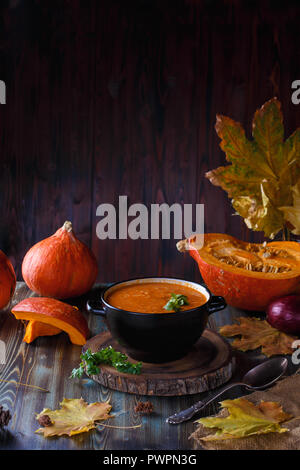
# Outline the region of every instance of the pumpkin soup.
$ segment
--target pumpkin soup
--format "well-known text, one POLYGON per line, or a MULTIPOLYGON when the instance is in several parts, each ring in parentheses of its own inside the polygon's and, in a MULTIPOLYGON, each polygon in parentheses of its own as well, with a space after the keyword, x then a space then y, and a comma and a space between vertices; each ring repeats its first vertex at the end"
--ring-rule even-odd
POLYGON ((202 305, 207 301, 206 296, 199 291, 186 285, 168 282, 150 282, 148 283, 140 283, 132 284, 118 288, 108 295, 106 299, 107 303, 114 307, 124 310, 139 313, 169 313, 173 311, 193 309, 202 305))

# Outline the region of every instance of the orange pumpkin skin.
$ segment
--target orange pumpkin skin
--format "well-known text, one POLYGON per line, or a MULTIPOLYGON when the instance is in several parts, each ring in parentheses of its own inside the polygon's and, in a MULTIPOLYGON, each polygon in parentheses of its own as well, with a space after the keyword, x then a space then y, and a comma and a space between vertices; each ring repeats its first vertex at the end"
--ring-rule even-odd
POLYGON ((98 266, 95 256, 89 248, 74 235, 71 222, 65 222, 63 226, 57 230, 55 234, 35 244, 26 254, 23 260, 22 267, 22 273, 24 280, 30 289, 42 296, 63 299, 79 296, 89 291, 95 282, 98 272, 98 266))
POLYGON ((4 253, 0 249, 0 309, 4 308, 8 304, 14 293, 16 285, 16 277, 14 269, 10 261, 4 253))
MULTIPOLYGON (((25 299, 12 308, 12 312, 17 320, 18 319, 44 323, 63 331, 67 332, 72 343, 78 345, 84 345, 89 335, 89 331, 86 319, 80 311, 75 307, 55 299, 43 297, 31 297, 25 299)), ((26 332, 25 336, 23 340, 30 343, 34 338, 26 332)), ((52 334, 56 334, 54 329, 50 328, 49 331, 53 330, 52 334)))
MULTIPOLYGON (((281 296, 288 295, 294 293, 300 293, 300 244, 296 242, 271 242, 266 245, 267 247, 290 250, 296 254, 299 260, 294 266, 290 273, 273 273, 253 272, 227 265, 217 260, 213 261, 211 256, 207 255, 206 251, 206 246, 209 242, 224 238, 230 241, 236 241, 243 246, 250 245, 255 246, 263 246, 260 244, 248 244, 228 235, 218 234, 204 234, 204 245, 202 249, 193 248, 193 243, 188 240, 188 247, 189 253, 198 264, 201 275, 205 283, 212 293, 224 297, 228 305, 246 310, 255 311, 265 311, 270 302, 281 296)), ((181 248, 180 251, 186 251, 181 248)))

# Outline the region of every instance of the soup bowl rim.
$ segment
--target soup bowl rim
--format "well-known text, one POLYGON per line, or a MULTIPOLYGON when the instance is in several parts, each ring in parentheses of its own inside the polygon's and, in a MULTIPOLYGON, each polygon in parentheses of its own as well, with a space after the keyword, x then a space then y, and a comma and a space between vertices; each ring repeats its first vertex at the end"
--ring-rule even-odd
POLYGON ((108 309, 127 314, 140 317, 144 317, 148 318, 150 317, 157 318, 161 317, 165 318, 177 316, 182 316, 194 312, 199 311, 199 309, 207 309, 208 306, 211 299, 214 297, 209 290, 204 284, 193 281, 185 280, 181 278, 166 276, 148 276, 146 277, 137 277, 115 282, 105 288, 101 295, 101 301, 104 306, 108 309), (108 303, 104 297, 108 292, 112 288, 131 281, 134 285, 134 281, 150 280, 148 281, 151 282, 151 279, 160 279, 167 282, 168 280, 173 281, 179 281, 188 284, 188 283, 196 285, 203 288, 206 292, 207 296, 205 297, 207 298, 206 302, 196 307, 189 309, 181 310, 177 311, 152 313, 140 312, 136 312, 116 307, 108 303))

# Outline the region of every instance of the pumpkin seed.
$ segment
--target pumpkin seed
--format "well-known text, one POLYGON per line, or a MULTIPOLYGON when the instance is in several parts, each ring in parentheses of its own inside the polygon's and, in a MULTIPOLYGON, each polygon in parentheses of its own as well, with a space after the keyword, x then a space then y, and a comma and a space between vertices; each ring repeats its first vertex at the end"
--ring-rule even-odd
MULTIPOLYGON (((250 271, 268 273, 278 273, 287 272, 292 269, 288 266, 279 266, 259 261, 255 263, 245 260, 237 259, 233 256, 224 256, 224 245, 222 248, 222 254, 215 249, 210 245, 209 250, 212 255, 221 262, 230 265, 250 271)), ((273 258, 273 259, 277 257, 286 258, 292 256, 284 250, 273 249, 269 246, 268 249, 264 249, 261 255, 259 255, 259 252, 262 252, 261 248, 250 246, 252 245, 247 245, 247 251, 256 253, 264 259, 273 258)), ((215 242, 213 247, 221 248, 215 242)), ((238 246, 237 249, 241 249, 238 246)), ((264 247, 267 245, 263 245, 264 247)))

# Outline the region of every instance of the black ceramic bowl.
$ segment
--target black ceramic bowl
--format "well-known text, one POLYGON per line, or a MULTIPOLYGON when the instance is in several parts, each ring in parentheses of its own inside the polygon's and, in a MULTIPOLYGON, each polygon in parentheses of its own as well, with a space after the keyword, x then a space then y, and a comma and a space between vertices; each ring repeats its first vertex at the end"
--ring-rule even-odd
POLYGON ((88 311, 105 316, 108 327, 113 337, 125 348, 126 352, 131 358, 145 362, 161 363, 175 360, 184 357, 201 336, 207 324, 209 315, 226 307, 225 300, 221 297, 212 295, 206 286, 193 282, 172 278, 154 277, 152 278, 135 279, 116 283, 105 289, 99 301, 88 301, 87 306, 88 311), (105 300, 114 290, 133 283, 164 282, 182 284, 193 288, 204 294, 207 300, 205 304, 189 310, 169 313, 158 313, 152 314, 127 311, 112 306, 105 300))

